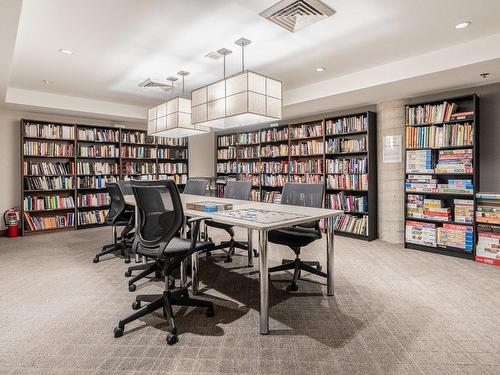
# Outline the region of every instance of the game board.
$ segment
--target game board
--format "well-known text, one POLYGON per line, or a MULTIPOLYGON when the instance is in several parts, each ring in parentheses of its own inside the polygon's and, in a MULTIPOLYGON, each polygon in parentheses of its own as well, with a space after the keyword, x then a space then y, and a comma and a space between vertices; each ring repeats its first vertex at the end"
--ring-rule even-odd
POLYGON ((296 219, 305 217, 305 215, 275 211, 264 210, 260 209, 244 208, 246 209, 240 209, 218 212, 217 215, 227 217, 231 217, 236 219, 252 221, 267 224, 278 222, 280 221, 296 219))

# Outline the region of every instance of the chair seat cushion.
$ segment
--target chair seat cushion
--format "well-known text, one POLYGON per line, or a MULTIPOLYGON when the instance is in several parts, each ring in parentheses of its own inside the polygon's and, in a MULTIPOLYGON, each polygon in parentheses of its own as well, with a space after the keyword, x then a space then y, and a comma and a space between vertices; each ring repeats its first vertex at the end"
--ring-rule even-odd
MULTIPOLYGON (((190 248, 191 246, 191 240, 175 237, 169 242, 164 252, 166 256, 174 256, 189 255, 191 252, 190 248)), ((137 251, 138 254, 152 258, 157 258, 161 255, 162 251, 161 247, 155 248, 147 248, 138 244, 137 251)), ((214 247, 214 243, 210 241, 198 241, 196 245, 194 252, 209 250, 214 247)))
POLYGON ((231 237, 234 237, 235 233, 232 225, 207 220, 205 222, 208 227, 219 228, 217 229, 222 229, 229 233, 231 237))
POLYGON ((284 245, 288 246, 293 249, 309 245, 312 242, 321 238, 321 233, 314 229, 310 229, 298 227, 288 227, 285 228, 269 231, 268 236, 268 241, 272 243, 284 245))

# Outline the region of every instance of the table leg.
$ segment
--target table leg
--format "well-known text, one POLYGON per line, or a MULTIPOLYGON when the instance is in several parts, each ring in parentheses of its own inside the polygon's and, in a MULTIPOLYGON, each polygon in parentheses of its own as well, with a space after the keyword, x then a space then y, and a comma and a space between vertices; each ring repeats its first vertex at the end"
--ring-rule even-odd
POLYGON ((334 296, 334 219, 335 218, 331 217, 326 219, 326 225, 327 233, 326 237, 327 245, 327 296, 334 296))
MULTIPOLYGON (((135 219, 135 232, 138 233, 139 229, 139 218, 138 209, 136 206, 134 211, 135 219)), ((135 254, 135 263, 140 263, 141 261, 141 260, 140 256, 136 253, 135 254)))
POLYGON ((268 232, 264 230, 259 231, 259 250, 260 254, 259 259, 260 270, 259 268, 260 290, 260 333, 264 335, 269 334, 269 288, 268 269, 267 260, 268 238, 268 232))
POLYGON ((183 260, 180 265, 180 286, 183 288, 185 288, 187 284, 187 267, 186 260, 183 260))
POLYGON ((248 246, 248 267, 253 267, 253 232, 252 228, 247 230, 248 234, 248 240, 247 238, 248 246))
POLYGON ((194 252, 191 256, 191 272, 192 292, 194 294, 198 294, 199 292, 199 274, 198 276, 199 268, 199 263, 198 252, 194 252))

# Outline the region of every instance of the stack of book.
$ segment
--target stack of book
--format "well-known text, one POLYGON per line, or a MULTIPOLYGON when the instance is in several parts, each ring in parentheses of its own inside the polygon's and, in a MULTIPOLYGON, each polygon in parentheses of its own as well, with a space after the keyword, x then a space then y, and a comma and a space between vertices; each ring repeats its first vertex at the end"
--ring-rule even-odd
POLYGON ((434 179, 432 175, 415 175, 409 174, 405 182, 405 188, 407 192, 438 192, 438 180, 434 179))
POLYGON ((334 228, 339 231, 352 233, 362 235, 367 235, 368 225, 368 216, 357 217, 352 215, 345 214, 336 217, 334 221, 334 228))
POLYGON ((427 246, 435 247, 437 246, 436 237, 436 224, 430 223, 411 221, 406 220, 405 233, 406 242, 416 244, 427 246))
POLYGON ((472 224, 474 220, 474 200, 458 199, 454 199, 454 222, 461 223, 472 224))
POLYGON ((479 223, 489 224, 500 225, 500 194, 492 193, 477 193, 476 196, 477 201, 476 216, 476 221, 479 223))
POLYGON ((500 266, 500 231, 495 231, 490 228, 483 228, 479 227, 478 236, 478 240, 476 248, 476 253, 475 260, 479 262, 500 266))
POLYGON ((433 165, 432 150, 408 150, 406 156, 406 173, 434 173, 433 165))
POLYGON ((446 223, 441 227, 437 228, 437 245, 444 247, 453 247, 463 249, 469 251, 473 251, 474 231, 474 226, 459 225, 446 223))
POLYGON ((444 206, 444 202, 439 199, 427 199, 420 195, 409 194, 407 197, 407 216, 412 218, 425 219, 430 220, 447 222, 451 220, 451 208, 444 206))
POLYGON ((472 158, 473 160, 472 149, 461 149, 457 150, 440 150, 438 156, 438 160, 435 169, 436 173, 450 174, 459 173, 473 173, 472 158))
POLYGON ((460 180, 456 179, 449 179, 446 184, 438 184, 438 192, 445 193, 471 194, 473 194, 473 184, 471 179, 460 180))

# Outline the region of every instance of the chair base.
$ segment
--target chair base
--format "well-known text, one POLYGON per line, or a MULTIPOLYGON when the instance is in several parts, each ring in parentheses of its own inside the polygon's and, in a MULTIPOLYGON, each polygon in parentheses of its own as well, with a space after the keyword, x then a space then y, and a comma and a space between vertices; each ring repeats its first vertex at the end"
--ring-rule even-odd
POLYGON ((136 286, 135 283, 139 280, 155 272, 155 277, 160 278, 162 277, 162 270, 161 265, 156 262, 141 264, 142 265, 133 266, 129 267, 125 274, 126 277, 130 277, 133 270, 143 270, 141 272, 131 279, 129 280, 128 285, 129 291, 132 292, 136 290, 136 286))
POLYGON ((327 274, 321 271, 321 267, 320 262, 314 261, 303 261, 298 257, 294 260, 283 259, 282 265, 277 266, 269 268, 268 273, 289 270, 293 269, 294 273, 291 285, 288 288, 293 291, 298 291, 298 279, 300 278, 302 270, 323 277, 327 278, 327 274))
POLYGON ((178 341, 175 317, 173 311, 172 306, 189 306, 206 308, 206 316, 210 317, 214 316, 214 306, 212 302, 190 298, 186 288, 182 288, 174 291, 167 290, 160 295, 138 295, 132 305, 133 309, 138 311, 126 318, 120 321, 114 331, 115 338, 122 336, 124 332, 125 325, 161 308, 165 317, 169 323, 169 331, 166 340, 169 345, 173 345, 178 341), (146 306, 141 309, 141 302, 149 302, 146 306))
POLYGON ((116 243, 116 244, 107 245, 103 246, 102 251, 95 255, 94 260, 93 258, 93 263, 98 263, 101 257, 105 255, 119 251, 121 255, 125 258, 125 263, 130 263, 130 254, 127 248, 120 243, 116 243))
MULTIPOLYGON (((248 242, 238 241, 232 239, 229 241, 223 241, 218 245, 207 251, 207 255, 211 255, 210 252, 216 250, 228 249, 227 255, 224 261, 226 263, 231 263, 233 255, 234 255, 235 249, 239 249, 244 250, 248 252, 249 250, 248 246, 248 242)), ((256 249, 252 249, 253 256, 258 258, 258 253, 256 249)), ((252 267, 254 266, 249 264, 248 267, 252 267)), ((211 237, 208 241, 212 241, 211 237)))

